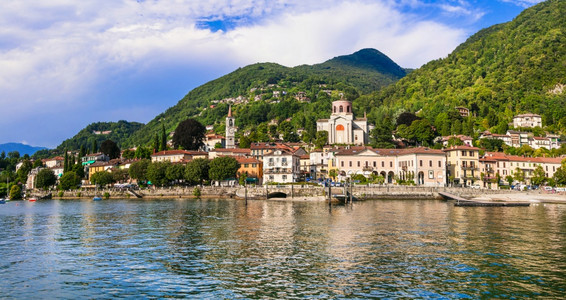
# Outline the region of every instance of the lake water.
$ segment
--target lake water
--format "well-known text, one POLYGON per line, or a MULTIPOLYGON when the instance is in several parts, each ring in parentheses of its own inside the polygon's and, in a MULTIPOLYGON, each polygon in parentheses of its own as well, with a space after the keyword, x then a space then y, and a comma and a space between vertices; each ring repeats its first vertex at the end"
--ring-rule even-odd
POLYGON ((88 200, 48 200, 34 203, 15 201, 0 205, 0 298, 162 298, 168 297, 209 298, 418 298, 566 298, 566 205, 533 205, 529 207, 492 207, 460 208, 446 202, 432 200, 370 201, 329 208, 326 203, 249 201, 247 207, 243 201, 201 200, 107 200, 96 202, 88 200))

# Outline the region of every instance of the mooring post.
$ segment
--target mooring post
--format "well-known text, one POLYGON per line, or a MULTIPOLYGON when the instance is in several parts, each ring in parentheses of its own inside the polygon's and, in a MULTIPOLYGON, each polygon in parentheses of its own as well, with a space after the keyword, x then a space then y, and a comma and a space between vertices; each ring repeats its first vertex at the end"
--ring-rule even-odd
POLYGON ((248 197, 247 188, 247 183, 245 183, 245 204, 247 207, 248 202, 247 204, 248 197))
POLYGON ((353 201, 353 194, 352 196, 353 190, 353 183, 354 182, 350 181, 350 187, 349 185, 350 189, 350 202, 352 205, 353 201))

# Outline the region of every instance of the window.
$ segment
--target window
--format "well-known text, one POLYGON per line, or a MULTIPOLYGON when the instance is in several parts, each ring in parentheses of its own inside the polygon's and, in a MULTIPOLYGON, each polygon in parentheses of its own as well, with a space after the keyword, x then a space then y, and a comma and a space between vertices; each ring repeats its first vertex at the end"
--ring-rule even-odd
POLYGON ((390 166, 392 169, 393 165, 393 162, 390 162, 390 166))
POLYGON ((339 112, 343 112, 343 107, 344 106, 340 105, 339 110, 339 112))
POLYGON ((439 168, 443 166, 441 166, 441 161, 438 161, 438 166, 439 168))
POLYGON ((282 180, 287 180, 287 175, 282 175, 282 180))
POLYGON ((474 152, 470 151, 469 152, 469 156, 472 157, 474 156, 474 152))
POLYGON ((383 160, 381 165, 382 165, 383 168, 384 166, 384 162, 383 160))
POLYGON ((432 160, 429 160, 429 167, 432 167, 433 163, 432 160))
POLYGON ((336 113, 336 107, 334 107, 334 113, 336 113))
POLYGON ((349 167, 352 167, 352 161, 349 162, 349 167))
POLYGON ((341 165, 341 167, 344 167, 344 162, 342 160, 341 165))
POLYGON ((244 167, 247 168, 249 167, 249 164, 244 164, 244 167))
POLYGON ((428 175, 429 179, 434 179, 434 171, 430 170, 429 169, 428 175))
POLYGON ((419 166, 422 167, 423 165, 422 160, 419 160, 419 166))
POLYGON ((349 114, 350 111, 350 106, 346 106, 346 109, 349 114))
POLYGON ((461 151, 461 155, 464 156, 466 156, 466 151, 461 151))
POLYGON ((358 167, 360 167, 360 161, 358 161, 357 164, 358 167))
POLYGON ((377 167, 375 166, 377 165, 375 161, 373 163, 373 167, 377 167))

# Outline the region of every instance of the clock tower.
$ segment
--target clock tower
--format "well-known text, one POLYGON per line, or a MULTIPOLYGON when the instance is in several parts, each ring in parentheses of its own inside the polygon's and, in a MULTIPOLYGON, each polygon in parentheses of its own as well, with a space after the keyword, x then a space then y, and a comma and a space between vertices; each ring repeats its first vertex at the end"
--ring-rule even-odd
POLYGON ((235 147, 235 119, 232 115, 231 105, 230 104, 228 114, 226 118, 226 148, 229 149, 234 149, 235 147))

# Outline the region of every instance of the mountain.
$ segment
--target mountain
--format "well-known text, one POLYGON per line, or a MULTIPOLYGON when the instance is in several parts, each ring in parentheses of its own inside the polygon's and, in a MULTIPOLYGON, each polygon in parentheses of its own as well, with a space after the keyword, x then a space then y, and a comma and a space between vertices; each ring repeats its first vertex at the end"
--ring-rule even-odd
POLYGON ((86 149, 92 149, 93 140, 97 142, 97 146, 100 147, 101 143, 106 140, 109 139, 115 142, 120 147, 122 146, 125 140, 135 132, 142 128, 145 124, 121 120, 117 122, 99 122, 90 124, 80 131, 73 137, 62 142, 56 149, 60 152, 64 151, 65 149, 70 150, 79 150, 82 145, 86 149))
POLYGON ((178 123, 192 116, 205 125, 216 125, 217 132, 222 132, 224 119, 227 113, 229 103, 235 103, 234 109, 237 123, 241 132, 246 128, 253 128, 272 119, 283 119, 292 118, 294 128, 305 128, 313 136, 316 132, 316 118, 327 117, 330 112, 331 99, 341 98, 341 94, 352 101, 361 94, 378 90, 397 81, 406 74, 404 69, 376 49, 363 49, 353 54, 336 57, 321 64, 313 65, 303 65, 291 68, 272 63, 258 63, 241 68, 192 90, 174 106, 160 114, 125 142, 130 146, 148 144, 154 136, 160 132, 163 124, 167 132, 173 132, 178 123))
POLYGON ((527 9, 510 22, 493 26, 476 33, 444 59, 435 60, 412 72, 395 84, 373 94, 367 106, 373 107, 370 115, 375 121, 385 115, 393 115, 403 110, 413 112, 432 121, 437 129, 450 127, 445 123, 456 121, 448 116, 454 108, 459 106, 468 108, 473 116, 471 121, 476 133, 488 129, 501 133, 505 132, 514 115, 525 113, 535 113, 541 115, 547 130, 566 133, 566 16, 566 0, 549 0, 527 9))
POLYGON ((6 143, 4 144, 0 144, 0 152, 5 152, 6 155, 10 152, 16 151, 20 153, 20 156, 27 154, 31 156, 32 155, 37 151, 45 149, 48 149, 45 147, 35 147, 19 143, 6 143))

